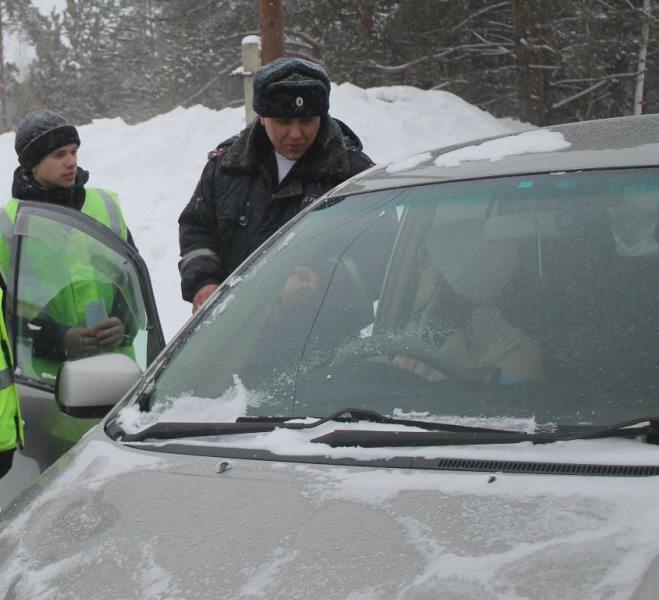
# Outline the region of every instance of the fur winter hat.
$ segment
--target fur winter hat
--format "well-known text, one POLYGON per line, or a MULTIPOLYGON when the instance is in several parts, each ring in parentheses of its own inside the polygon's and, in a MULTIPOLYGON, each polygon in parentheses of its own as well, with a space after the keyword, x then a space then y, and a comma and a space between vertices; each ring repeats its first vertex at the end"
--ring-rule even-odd
POLYGON ((299 118, 325 115, 329 109, 330 80, 327 72, 323 67, 315 63, 301 59, 279 58, 260 68, 254 73, 253 84, 253 109, 259 116, 279 118, 299 118))
POLYGON ((43 159, 54 150, 68 144, 74 143, 80 146, 80 139, 76 128, 60 115, 52 111, 43 109, 35 111, 27 115, 18 125, 15 138, 15 149, 17 153, 19 162, 24 168, 30 169, 35 166, 43 159))

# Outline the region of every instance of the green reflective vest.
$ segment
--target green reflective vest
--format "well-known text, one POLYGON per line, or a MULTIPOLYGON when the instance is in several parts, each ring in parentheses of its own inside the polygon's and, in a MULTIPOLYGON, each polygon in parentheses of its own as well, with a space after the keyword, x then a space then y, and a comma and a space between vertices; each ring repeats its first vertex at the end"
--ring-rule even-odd
MULTIPOLYGON (((127 240, 127 227, 115 192, 98 188, 86 188, 85 200, 81 209, 82 213, 93 218, 111 229, 124 240, 127 240)), ((0 267, 2 274, 6 277, 9 271, 11 243, 15 219, 20 200, 13 198, 0 209, 0 267)))
MULTIPOLYGON (((19 405, 17 388, 13 376, 13 360, 5 326, 4 318, 0 318, 0 344, 1 348, 0 355, 0 452, 15 449, 17 445, 23 446, 24 440, 23 425, 19 405)), ((2 304, 2 292, 0 288, 0 307, 2 304)))

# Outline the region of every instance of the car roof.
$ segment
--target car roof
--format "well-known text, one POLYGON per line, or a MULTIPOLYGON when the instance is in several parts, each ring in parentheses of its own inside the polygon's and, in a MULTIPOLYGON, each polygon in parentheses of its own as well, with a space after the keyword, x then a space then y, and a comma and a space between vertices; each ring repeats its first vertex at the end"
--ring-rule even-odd
POLYGON ((340 196, 371 191, 446 181, 548 172, 650 166, 659 164, 659 113, 579 122, 557 125, 490 137, 432 150, 406 159, 376 166, 360 174, 334 189, 328 196, 340 196))

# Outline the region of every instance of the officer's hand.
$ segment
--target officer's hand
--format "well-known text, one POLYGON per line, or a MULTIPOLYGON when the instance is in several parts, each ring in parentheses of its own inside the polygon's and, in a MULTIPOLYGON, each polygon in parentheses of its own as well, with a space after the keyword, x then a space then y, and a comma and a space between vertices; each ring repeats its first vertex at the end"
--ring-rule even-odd
POLYGON ((113 316, 98 323, 95 327, 96 337, 100 350, 113 350, 117 347, 122 344, 125 338, 125 329, 122 321, 118 318, 113 316))
POLYGON ((195 295, 193 299, 192 308, 192 313, 194 314, 212 294, 219 286, 216 284, 208 284, 200 289, 195 295))
POLYGON ((284 286, 281 293, 282 300, 287 303, 301 303, 309 301, 315 294, 318 288, 318 276, 311 268, 303 266, 297 266, 293 275, 289 277, 284 286))

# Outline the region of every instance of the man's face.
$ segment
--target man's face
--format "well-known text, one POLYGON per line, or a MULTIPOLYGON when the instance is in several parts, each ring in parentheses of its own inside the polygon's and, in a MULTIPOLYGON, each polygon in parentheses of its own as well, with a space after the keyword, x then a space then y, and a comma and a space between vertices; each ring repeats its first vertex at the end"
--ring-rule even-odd
POLYGON ((290 160, 297 160, 303 156, 313 144, 320 128, 321 119, 318 115, 313 117, 285 119, 268 117, 260 117, 261 124, 265 127, 267 134, 275 149, 278 153, 290 160))
POLYGON ((33 168, 32 173, 35 180, 42 185, 48 188, 58 187, 65 188, 70 188, 74 186, 77 172, 77 159, 78 145, 73 143, 61 147, 53 151, 43 159, 33 168))

